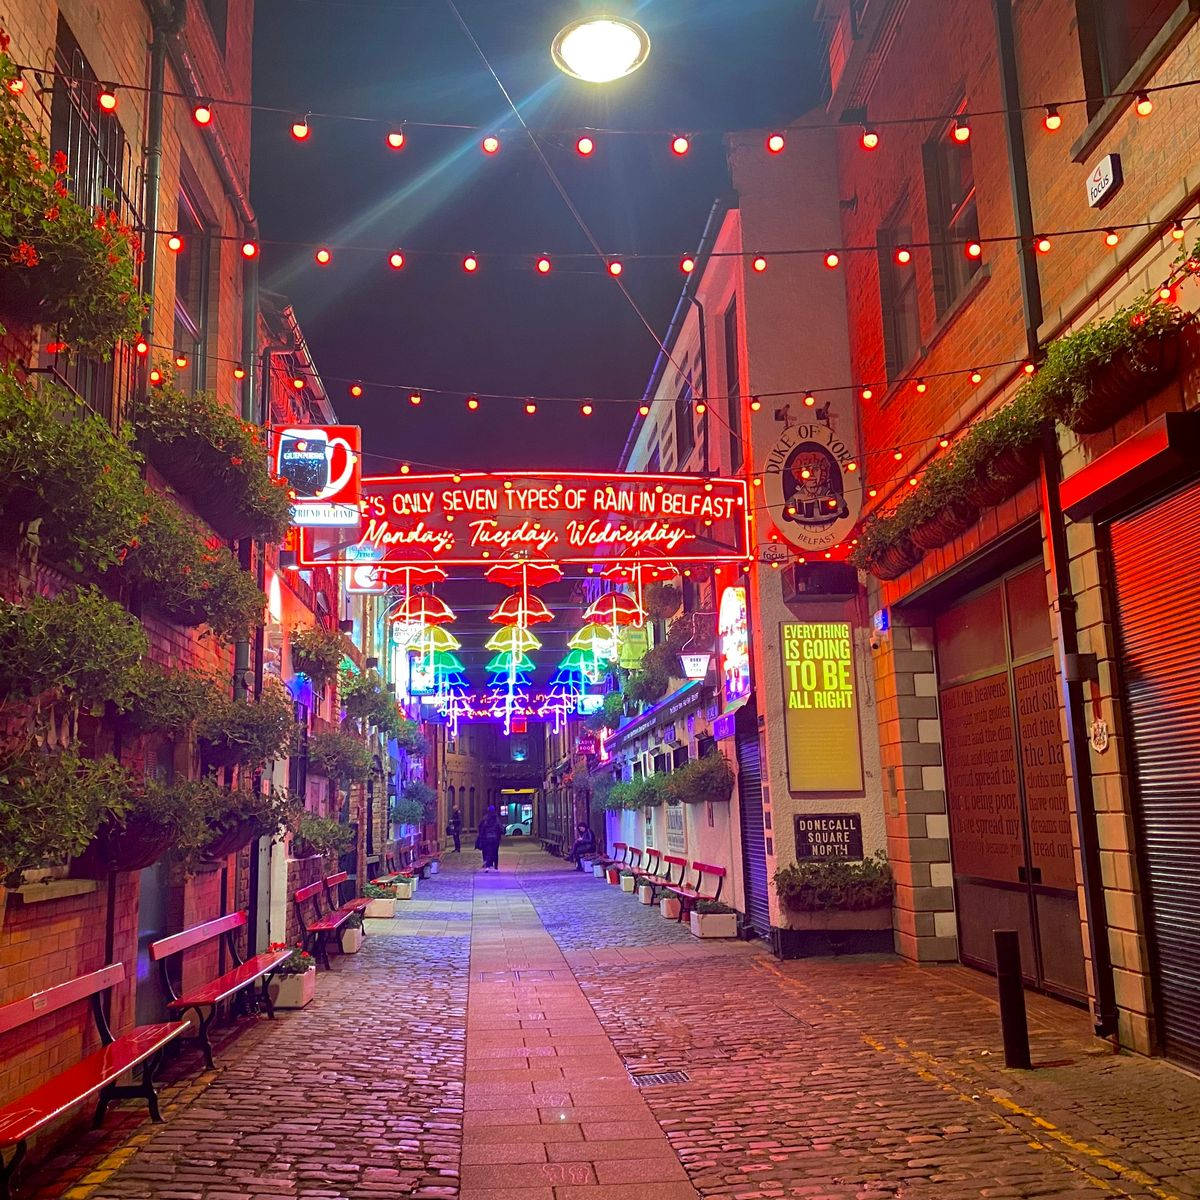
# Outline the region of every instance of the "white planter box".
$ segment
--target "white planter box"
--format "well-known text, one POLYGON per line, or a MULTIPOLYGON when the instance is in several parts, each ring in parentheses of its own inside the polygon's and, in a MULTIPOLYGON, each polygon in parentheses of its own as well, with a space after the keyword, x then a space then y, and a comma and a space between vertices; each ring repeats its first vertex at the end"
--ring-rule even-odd
POLYGON ((698 938, 735 938, 737 934, 737 918, 735 913, 700 913, 693 910, 690 914, 691 933, 698 938))
POLYGON ((303 973, 291 975, 276 976, 269 982, 269 992, 273 1006, 278 1009, 301 1009, 312 1001, 315 994, 317 967, 313 966, 303 973))
POLYGON ((595 878, 600 879, 605 879, 605 868, 599 864, 593 864, 592 869, 595 878))
POLYGON ((636 886, 636 880, 634 876, 623 876, 620 876, 620 884, 622 891, 632 894, 636 886))
POLYGON ((641 903, 645 905, 649 905, 653 904, 653 895, 654 889, 652 885, 646 884, 640 884, 637 889, 638 898, 641 903))
POLYGON ((372 898, 368 903, 364 915, 369 918, 386 919, 394 918, 395 912, 396 898, 372 898))
POLYGON ((363 929, 358 925, 343 929, 340 938, 341 949, 343 954, 353 954, 358 952, 361 948, 363 940, 363 929))
POLYGON ((395 882, 397 900, 411 900, 415 894, 416 890, 416 880, 415 879, 400 879, 395 882))
POLYGON ((660 915, 667 919, 674 920, 678 920, 680 913, 680 901, 675 896, 667 896, 660 899, 659 903, 660 915))

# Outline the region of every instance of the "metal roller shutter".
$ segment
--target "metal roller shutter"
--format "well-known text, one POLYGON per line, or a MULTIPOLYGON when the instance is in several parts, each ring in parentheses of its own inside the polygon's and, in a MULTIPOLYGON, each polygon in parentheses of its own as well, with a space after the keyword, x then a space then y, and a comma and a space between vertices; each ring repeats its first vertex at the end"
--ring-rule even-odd
POLYGON ((761 936, 768 937, 770 929, 760 753, 756 723, 748 717, 742 721, 743 712, 739 712, 739 727, 735 739, 738 768, 738 792, 745 896, 748 920, 761 936))
POLYGON ((1194 1067, 1200 1067, 1200 809, 1200 571, 1200 483, 1194 483, 1136 513, 1112 522, 1110 533, 1120 625, 1123 677, 1130 727, 1133 771, 1138 795, 1142 859, 1148 898, 1148 917, 1156 961, 1160 1026, 1166 1055, 1194 1067))

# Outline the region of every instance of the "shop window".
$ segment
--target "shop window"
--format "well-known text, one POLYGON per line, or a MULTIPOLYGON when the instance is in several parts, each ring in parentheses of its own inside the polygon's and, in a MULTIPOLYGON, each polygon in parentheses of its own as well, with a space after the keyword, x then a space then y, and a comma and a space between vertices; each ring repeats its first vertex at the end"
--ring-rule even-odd
POLYGON ((176 351, 187 356, 188 366, 177 370, 177 378, 182 386, 195 390, 203 389, 206 381, 206 360, 209 329, 208 315, 212 250, 211 231, 194 196, 186 188, 180 193, 175 227, 183 240, 183 249, 175 255, 175 304, 174 337, 176 351))
POLYGON ((1126 78, 1179 7, 1179 0, 1078 0, 1078 23, 1086 88, 1094 110, 1104 99, 1127 89, 1126 78))
POLYGON ((960 144, 952 138, 953 121, 942 126, 923 146, 924 171, 935 304, 939 318, 958 300, 979 268, 980 260, 967 257, 964 246, 979 236, 975 181, 970 143, 960 144))
POLYGON ((741 469, 743 459, 741 395, 737 331, 738 319, 736 299, 726 309, 723 320, 723 335, 730 443, 730 473, 736 473, 741 469))
POLYGON ((676 463, 677 470, 683 467, 695 444, 695 432, 693 418, 694 396, 693 383, 686 358, 684 361, 679 393, 674 406, 675 425, 676 463))
POLYGON ((889 381, 898 378, 920 351, 921 337, 917 295, 916 265, 911 261, 904 266, 895 261, 895 249, 911 245, 913 235, 911 225, 892 222, 877 231, 877 247, 886 372, 889 381))

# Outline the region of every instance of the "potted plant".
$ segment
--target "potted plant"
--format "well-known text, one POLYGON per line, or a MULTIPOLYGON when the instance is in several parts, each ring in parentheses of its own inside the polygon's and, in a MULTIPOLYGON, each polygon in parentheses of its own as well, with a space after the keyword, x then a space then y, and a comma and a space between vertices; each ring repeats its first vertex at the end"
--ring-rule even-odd
POLYGON ((979 518, 979 507, 973 495, 972 478, 961 462, 952 455, 932 461, 925 470, 916 493, 901 504, 913 543, 923 550, 937 549, 970 528, 979 518))
POLYGON ((197 857, 202 861, 215 862, 246 847, 257 837, 274 836, 293 822, 303 809, 303 801, 285 790, 277 789, 267 792, 251 790, 225 791, 219 788, 208 809, 204 841, 197 848, 197 857))
POLYGON ((1045 381, 1034 382, 1036 376, 1021 387, 1014 398, 996 412, 974 423, 955 450, 955 457, 970 477, 973 497, 983 506, 998 504, 1014 495, 1036 477, 1044 436, 1049 418, 1044 402, 1045 381))
POLYGON ((284 756, 293 743, 296 728, 293 703, 281 684, 266 680, 259 700, 223 698, 204 713, 196 727, 202 759, 207 766, 261 766, 266 760, 284 756))
POLYGON ((737 912, 715 900, 698 900, 689 915, 691 934, 698 938, 735 938, 737 934, 737 912))
POLYGON ((620 873, 620 886, 623 891, 630 894, 634 892, 636 884, 636 877, 631 870, 622 870, 620 873))
POLYGON ((420 827, 424 819, 424 809, 419 799, 402 795, 394 800, 391 807, 390 818, 392 823, 402 826, 411 826, 420 827))
POLYGON ((655 889, 653 884, 645 883, 639 883, 636 890, 639 902, 648 906, 654 903, 653 895, 655 889))
POLYGON ((733 769, 727 759, 717 751, 713 750, 699 758, 693 759, 676 769, 667 776, 664 786, 665 797, 668 801, 685 803, 718 802, 728 802, 731 798, 734 781, 733 769))
POLYGON ((308 741, 308 758, 310 770, 329 779, 346 783, 357 780, 365 780, 370 774, 373 764, 373 758, 370 748, 359 738, 340 729, 311 735, 308 741))
POLYGON ((839 952, 886 951, 892 948, 892 918, 893 876, 885 855, 881 852, 861 862, 842 859, 808 859, 779 868, 774 877, 776 890, 787 917, 787 930, 779 931, 777 951, 786 957, 839 952))
POLYGON ((0 241, 0 315, 28 325, 42 324, 56 329, 58 337, 75 349, 107 358, 116 342, 135 337, 141 328, 147 305, 139 290, 139 274, 143 253, 137 233, 113 211, 81 205, 66 184, 68 161, 62 150, 50 155, 26 115, 23 103, 10 86, 17 77, 15 66, 7 54, 0 54, 0 241))
POLYGON ((354 842, 354 829, 336 820, 305 813, 297 823, 291 845, 293 858, 302 858, 344 853, 354 842))
POLYGON ((682 591, 677 584, 663 581, 654 581, 645 587, 643 593, 643 607, 649 616, 664 620, 673 617, 679 610, 682 600, 682 591))
POLYGON ((659 903, 660 915, 665 919, 676 921, 679 920, 681 909, 681 902, 678 897, 668 894, 660 898, 659 903))
POLYGON ((339 631, 329 631, 320 626, 298 626, 292 628, 289 635, 290 654, 293 671, 308 677, 316 688, 322 690, 336 679, 342 662, 347 655, 347 642, 339 631))
MULTIPOLYGON (((316 961, 298 942, 292 949, 291 957, 282 963, 269 982, 268 991, 273 1007, 279 1009, 301 1009, 311 1002, 315 995, 316 973, 316 961)), ((272 952, 286 949, 285 943, 274 943, 269 948, 272 952)))
POLYGON ((394 917, 397 898, 397 888, 393 885, 379 885, 372 883, 367 883, 363 889, 362 894, 369 901, 363 916, 370 918, 389 919, 394 917))
POLYGON ((859 544, 850 555, 851 561, 882 579, 896 578, 917 564, 923 556, 923 551, 911 538, 908 524, 903 515, 891 514, 873 516, 862 527, 859 533, 859 544))
POLYGON ((128 694, 120 701, 122 728, 133 734, 158 733, 170 738, 183 737, 209 708, 222 702, 222 688, 213 677, 204 672, 185 669, 176 669, 145 661, 140 664, 128 694))
POLYGON ((355 913, 342 928, 339 935, 339 944, 342 954, 357 954, 361 949, 364 938, 364 932, 361 914, 355 913))
POLYGON ((620 882, 620 868, 614 865, 606 867, 606 879, 607 883, 613 886, 619 886, 620 882))

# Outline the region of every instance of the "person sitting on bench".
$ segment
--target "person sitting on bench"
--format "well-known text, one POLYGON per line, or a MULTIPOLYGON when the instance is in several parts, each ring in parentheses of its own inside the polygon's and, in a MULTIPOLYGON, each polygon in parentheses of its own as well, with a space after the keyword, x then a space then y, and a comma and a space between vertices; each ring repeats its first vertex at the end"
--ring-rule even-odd
POLYGON ((595 835, 586 823, 581 822, 576 825, 576 838, 571 848, 569 859, 575 862, 577 871, 582 871, 582 856, 594 854, 596 849, 595 835))

